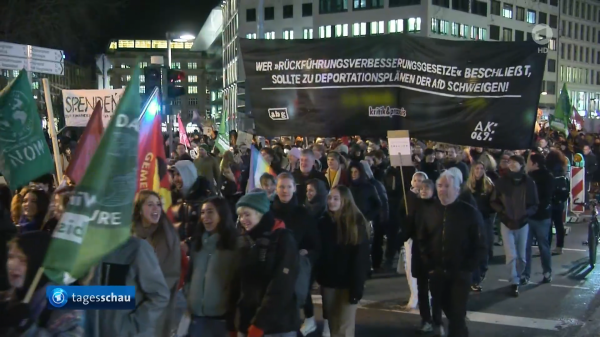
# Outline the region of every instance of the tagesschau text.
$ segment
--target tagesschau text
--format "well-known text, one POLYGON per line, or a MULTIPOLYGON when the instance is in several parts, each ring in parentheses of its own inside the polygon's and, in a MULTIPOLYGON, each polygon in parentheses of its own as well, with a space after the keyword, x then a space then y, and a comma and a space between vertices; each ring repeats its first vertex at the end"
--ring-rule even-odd
POLYGON ((60 310, 131 310, 135 309, 136 302, 135 297, 135 286, 48 286, 46 290, 47 304, 47 309, 60 310))

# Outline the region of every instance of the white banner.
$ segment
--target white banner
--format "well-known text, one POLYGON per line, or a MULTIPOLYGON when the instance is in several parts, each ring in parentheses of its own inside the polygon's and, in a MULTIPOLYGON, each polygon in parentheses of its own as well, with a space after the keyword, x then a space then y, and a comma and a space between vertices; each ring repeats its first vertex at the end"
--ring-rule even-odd
POLYGON ((66 126, 77 127, 85 127, 87 124, 97 102, 100 101, 103 108, 103 114, 102 118, 104 126, 107 126, 124 92, 123 88, 119 89, 80 90, 63 90, 63 97, 64 113, 66 126))

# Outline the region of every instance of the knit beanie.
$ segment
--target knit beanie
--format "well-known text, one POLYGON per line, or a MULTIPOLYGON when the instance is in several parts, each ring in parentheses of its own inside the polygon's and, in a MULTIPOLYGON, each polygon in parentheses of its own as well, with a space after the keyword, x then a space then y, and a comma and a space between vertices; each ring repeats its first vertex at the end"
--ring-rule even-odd
POLYGON ((246 194, 240 198, 236 205, 236 208, 243 207, 247 207, 253 209, 262 214, 264 214, 268 212, 270 208, 271 204, 265 191, 258 191, 256 192, 251 192, 246 194))
POLYGON ((301 150, 299 148, 295 147, 294 147, 289 151, 288 156, 292 156, 298 159, 300 159, 301 155, 301 150))
POLYGON ((182 179, 183 183, 182 192, 184 196, 187 196, 198 177, 197 170, 193 162, 186 160, 181 160, 176 162, 173 167, 177 170, 182 179))

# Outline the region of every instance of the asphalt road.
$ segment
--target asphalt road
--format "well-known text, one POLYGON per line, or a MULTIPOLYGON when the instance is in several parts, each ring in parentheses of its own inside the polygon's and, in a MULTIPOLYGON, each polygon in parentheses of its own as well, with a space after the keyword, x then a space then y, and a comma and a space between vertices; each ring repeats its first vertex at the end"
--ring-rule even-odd
MULTIPOLYGON (((532 284, 522 287, 519 298, 508 296, 508 272, 504 264, 504 253, 502 247, 495 247, 495 257, 483 285, 483 292, 471 294, 469 300, 468 325, 471 337, 493 337, 497 336, 526 337, 600 337, 600 265, 595 269, 589 268, 587 247, 582 245, 587 236, 587 225, 583 223, 569 224, 573 228, 565 240, 565 249, 562 255, 552 257, 553 276, 554 280, 551 284, 539 284, 542 278, 541 263, 535 247, 531 278, 532 284)), ((366 291, 357 314, 357 325, 356 336, 363 337, 417 336, 415 330, 420 326, 420 318, 417 311, 405 312, 402 307, 408 301, 409 293, 406 277, 395 273, 379 274, 367 282, 366 291)), ((321 319, 320 305, 317 305, 316 319, 321 319)), ((313 295, 315 302, 320 304, 320 296, 313 295)), ((320 330, 308 336, 320 336, 320 330)))

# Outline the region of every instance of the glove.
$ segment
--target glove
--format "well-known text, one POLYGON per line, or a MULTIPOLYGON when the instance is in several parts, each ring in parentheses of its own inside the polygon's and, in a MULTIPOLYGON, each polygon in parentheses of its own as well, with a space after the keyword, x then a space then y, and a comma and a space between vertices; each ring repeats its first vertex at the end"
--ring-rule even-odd
POLYGON ((264 331, 257 327, 253 325, 252 324, 248 330, 248 334, 247 337, 263 337, 264 333, 264 331))
POLYGON ((24 303, 18 303, 8 308, 0 320, 0 326, 8 328, 15 328, 19 331, 25 331, 32 324, 33 320, 30 319, 31 313, 29 305, 24 303))

